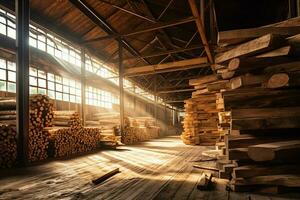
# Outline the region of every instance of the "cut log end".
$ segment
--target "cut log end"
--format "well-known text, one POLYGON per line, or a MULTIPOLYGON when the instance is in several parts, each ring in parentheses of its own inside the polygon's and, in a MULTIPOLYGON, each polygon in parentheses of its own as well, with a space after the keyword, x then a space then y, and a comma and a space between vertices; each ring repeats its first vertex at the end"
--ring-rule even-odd
POLYGON ((285 73, 277 73, 279 74, 275 74, 270 77, 267 82, 267 88, 278 88, 283 87, 288 85, 289 81, 289 75, 285 73))
POLYGON ((240 59, 239 58, 235 58, 231 60, 230 61, 228 65, 228 70, 230 71, 234 71, 239 68, 240 63, 240 59))

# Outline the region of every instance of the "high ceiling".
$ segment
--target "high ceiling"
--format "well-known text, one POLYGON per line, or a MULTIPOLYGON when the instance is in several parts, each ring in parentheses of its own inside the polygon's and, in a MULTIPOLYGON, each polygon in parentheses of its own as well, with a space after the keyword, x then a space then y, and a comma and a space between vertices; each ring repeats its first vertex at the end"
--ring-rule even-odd
MULTIPOLYGON (((126 68, 156 64, 195 58, 206 55, 191 9, 187 0, 93 0, 30 0, 31 20, 67 39, 68 40, 86 48, 86 50, 97 56, 108 64, 116 68, 118 67, 118 47, 120 39, 124 48, 123 52, 124 66, 126 68), (143 33, 127 34, 151 28, 152 31, 141 31, 143 33)), ((159 96, 179 107, 183 106, 183 102, 177 102, 177 100, 182 100, 190 97, 192 91, 176 93, 163 93, 159 91, 190 88, 188 84, 189 79, 213 73, 209 66, 185 70, 128 77, 145 89, 153 92, 157 90, 159 96)), ((205 27, 210 46, 213 48, 215 44, 210 38, 212 27, 208 26, 210 17, 212 19, 209 1, 205 0, 205 7, 201 10, 204 15, 205 27)), ((0 0, 1 4, 13 10, 14 8, 14 1, 0 0)), ((220 15, 216 15, 222 26, 229 26, 225 24, 230 22, 230 18, 220 19, 220 15)), ((221 13, 220 1, 215 1, 218 14, 221 13)), ((196 7, 200 7, 199 3, 196 7)), ((232 23, 230 28, 233 28, 232 23)), ((197 3, 201 1, 194 1, 197 3)))

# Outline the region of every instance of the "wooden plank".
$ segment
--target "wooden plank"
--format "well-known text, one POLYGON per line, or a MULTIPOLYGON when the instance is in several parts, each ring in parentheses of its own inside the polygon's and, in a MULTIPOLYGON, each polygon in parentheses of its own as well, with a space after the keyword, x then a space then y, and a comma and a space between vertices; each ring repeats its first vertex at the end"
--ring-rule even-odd
POLYGON ((93 180, 92 179, 92 183, 96 184, 95 185, 99 184, 103 182, 109 178, 113 176, 118 173, 120 173, 119 168, 117 168, 113 170, 108 172, 108 173, 105 174, 101 176, 100 177, 93 180))
POLYGON ((260 119, 236 119, 238 120, 233 119, 232 122, 232 129, 241 130, 245 130, 264 129, 275 129, 294 128, 300 128, 300 117, 296 116, 298 117, 280 118, 260 119))
POLYGON ((198 67, 198 68, 206 66, 207 65, 201 65, 207 63, 207 58, 205 57, 199 57, 201 58, 196 58, 187 60, 177 61, 166 63, 159 64, 153 65, 149 65, 137 67, 126 68, 124 72, 125 75, 128 76, 143 74, 153 74, 157 73, 166 72, 170 70, 173 71, 180 70, 184 70, 191 67, 198 67))
POLYGON ((254 40, 247 42, 243 44, 239 45, 233 49, 226 51, 227 52, 217 54, 215 58, 215 62, 217 63, 221 63, 231 59, 234 58, 242 56, 247 56, 260 53, 271 49, 272 48, 276 48, 278 45, 283 43, 283 41, 281 37, 280 36, 268 34, 268 35, 263 36, 254 40))
POLYGON ((233 148, 235 149, 231 149, 227 150, 230 152, 228 152, 229 160, 249 160, 248 151, 248 149, 246 148, 233 148))
POLYGON ((285 56, 296 57, 300 55, 300 48, 296 46, 289 45, 289 46, 280 47, 280 48, 264 53, 256 56, 256 58, 272 58, 281 57, 285 56))
POLYGON ((291 187, 300 187, 300 175, 282 174, 284 175, 276 175, 258 176, 245 179, 235 179, 235 183, 233 184, 240 185, 273 185, 291 187))
POLYGON ((300 174, 300 169, 299 171, 300 166, 296 164, 287 165, 283 165, 279 164, 281 165, 266 165, 268 166, 260 165, 248 165, 234 168, 233 171, 233 177, 236 178, 246 178, 258 176, 273 175, 287 174, 291 172, 295 173, 300 174))
POLYGON ((279 160, 284 162, 285 161, 290 161, 297 162, 298 160, 298 156, 300 152, 300 140, 291 140, 289 141, 275 142, 271 143, 267 143, 249 146, 248 149, 248 154, 251 159, 255 161, 268 161, 279 160))
POLYGON ((231 111, 232 119, 244 119, 253 118, 257 119, 262 118, 276 118, 287 117, 300 116, 300 107, 282 107, 280 108, 275 108, 277 109, 271 108, 263 108, 239 109, 234 109, 231 111))
POLYGON ((251 39, 263 36, 267 34, 276 34, 286 36, 290 36, 295 35, 300 33, 300 26, 293 26, 291 27, 260 27, 256 28, 242 29, 226 31, 219 32, 218 39, 218 43, 233 44, 239 43, 251 39))
POLYGON ((300 99, 300 94, 299 90, 295 89, 283 90, 258 89, 252 90, 254 89, 239 89, 234 91, 227 91, 223 93, 224 102, 225 110, 237 109, 242 108, 262 108, 275 107, 279 107, 298 106, 300 99), (247 100, 247 104, 243 103, 247 100))
POLYGON ((189 85, 193 86, 200 85, 207 83, 213 82, 218 80, 218 77, 217 76, 213 74, 214 75, 210 75, 204 76, 194 79, 189 80, 189 85))

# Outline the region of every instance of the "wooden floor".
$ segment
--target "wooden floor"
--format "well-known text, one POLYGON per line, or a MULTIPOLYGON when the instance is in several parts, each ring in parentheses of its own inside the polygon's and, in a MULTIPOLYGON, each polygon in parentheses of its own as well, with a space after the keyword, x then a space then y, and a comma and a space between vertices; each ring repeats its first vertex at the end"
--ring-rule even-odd
POLYGON ((87 155, 66 160, 56 160, 41 165, 29 167, 25 169, 19 169, 0 171, 0 199, 103 199, 107 200, 112 199, 120 199, 125 200, 136 199, 140 199, 144 200, 151 199, 163 200, 174 199, 182 200, 187 199, 201 199, 205 200, 212 199, 243 199, 247 200, 252 199, 262 200, 269 199, 296 199, 296 197, 290 198, 257 195, 251 194, 229 193, 225 191, 224 185, 220 185, 213 191, 205 192, 197 190, 196 186, 200 176, 201 170, 193 168, 193 163, 201 158, 201 152, 209 147, 191 146, 187 146, 182 143, 179 138, 174 136, 155 140, 132 146, 124 146, 120 147, 116 150, 104 150, 87 155), (92 184, 91 180, 115 168, 120 168, 121 173, 118 174, 97 186, 92 184))

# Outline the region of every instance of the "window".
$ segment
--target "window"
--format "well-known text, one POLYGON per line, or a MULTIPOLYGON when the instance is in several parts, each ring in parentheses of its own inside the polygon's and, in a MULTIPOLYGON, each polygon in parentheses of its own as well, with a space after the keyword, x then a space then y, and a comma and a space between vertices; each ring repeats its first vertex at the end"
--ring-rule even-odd
POLYGON ((108 108, 112 108, 113 104, 118 104, 119 102, 118 98, 111 93, 107 91, 102 90, 89 86, 87 86, 86 91, 86 103, 89 105, 99 106, 101 107, 108 108))

